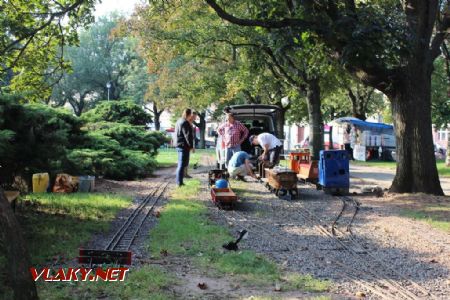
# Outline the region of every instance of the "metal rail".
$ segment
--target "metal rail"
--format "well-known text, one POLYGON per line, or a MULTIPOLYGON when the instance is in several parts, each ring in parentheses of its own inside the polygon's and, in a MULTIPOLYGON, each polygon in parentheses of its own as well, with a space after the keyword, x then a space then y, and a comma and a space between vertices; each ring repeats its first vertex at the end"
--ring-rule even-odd
MULTIPOLYGON (((363 256, 336 236, 336 232, 344 234, 336 225, 343 214, 349 202, 353 203, 355 208, 350 221, 347 225, 346 228, 353 246, 361 247, 362 246, 354 237, 351 231, 351 227, 355 219, 360 207, 360 203, 351 197, 341 197, 343 206, 340 212, 332 224, 332 233, 322 224, 323 222, 313 213, 303 207, 299 210, 299 214, 303 216, 306 220, 313 224, 314 228, 321 234, 329 237, 337 243, 351 255, 362 262, 366 268, 364 271, 349 266, 342 261, 333 261, 345 271, 342 274, 381 298, 386 299, 418 299, 421 297, 429 297, 435 299, 437 297, 433 295, 420 285, 410 280, 376 257, 369 250, 365 253, 374 261, 368 262, 366 257, 363 256), (390 279, 379 279, 381 274, 373 270, 374 262, 383 269, 389 271, 416 288, 422 295, 418 295, 410 291, 399 283, 390 279)), ((239 221, 246 224, 239 226, 260 236, 262 232, 268 237, 279 244, 280 239, 285 241, 290 246, 300 246, 296 242, 289 239, 277 232, 269 229, 248 219, 242 214, 236 211, 228 212, 239 217, 240 221, 235 217, 235 221, 239 221), (258 231, 249 230, 248 225, 258 228, 258 231), (273 239, 275 234, 278 240, 273 239)), ((228 215, 225 212, 218 210, 226 220, 228 215)), ((312 252, 315 257, 322 259, 322 255, 312 252)))
POLYGON ((168 178, 163 178, 162 183, 158 184, 144 199, 132 212, 127 218, 108 243, 105 247, 105 250, 129 250, 135 239, 139 231, 142 227, 145 221, 150 213, 154 208, 160 199, 163 195, 166 189, 170 182, 164 180, 168 178), (150 205, 147 212, 144 216, 143 213, 144 209, 150 205))

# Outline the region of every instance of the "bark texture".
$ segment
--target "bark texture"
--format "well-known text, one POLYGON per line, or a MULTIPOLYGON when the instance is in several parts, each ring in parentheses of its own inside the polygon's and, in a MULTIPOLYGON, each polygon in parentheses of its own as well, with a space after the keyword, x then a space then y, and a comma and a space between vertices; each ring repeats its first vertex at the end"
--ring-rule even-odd
POLYGON ((402 78, 397 84, 395 89, 396 93, 390 96, 397 144, 397 166, 396 175, 390 189, 392 192, 407 193, 421 192, 439 195, 444 195, 439 180, 434 152, 431 123, 431 77, 427 73, 432 72, 423 65, 410 65, 399 78, 402 78))
POLYGON ((163 111, 164 110, 158 110, 157 104, 154 101, 152 104, 153 122, 154 120, 155 129, 156 131, 160 131, 161 122, 160 119, 161 115, 163 111))
POLYGON ((307 102, 309 118, 310 133, 309 134, 309 145, 313 161, 319 159, 320 150, 322 150, 324 145, 323 120, 321 109, 320 87, 317 79, 308 81, 307 87, 307 102))
POLYGON ((20 225, 17 220, 4 193, 3 189, 0 188, 0 237, 6 251, 7 267, 9 277, 12 284, 12 288, 14 293, 14 299, 21 300, 29 300, 38 299, 36 287, 29 270, 31 266, 30 259, 26 245, 22 235, 20 225))

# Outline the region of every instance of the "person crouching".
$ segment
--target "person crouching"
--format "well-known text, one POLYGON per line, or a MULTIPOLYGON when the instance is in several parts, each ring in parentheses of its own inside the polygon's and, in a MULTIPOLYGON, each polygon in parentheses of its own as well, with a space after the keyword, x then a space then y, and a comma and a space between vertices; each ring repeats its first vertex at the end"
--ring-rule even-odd
POLYGON ((253 167, 251 163, 250 162, 250 156, 247 152, 243 151, 239 151, 234 153, 229 161, 228 166, 228 171, 230 175, 232 178, 241 180, 245 181, 244 176, 248 175, 254 178, 257 178, 255 174, 253 172, 253 167))

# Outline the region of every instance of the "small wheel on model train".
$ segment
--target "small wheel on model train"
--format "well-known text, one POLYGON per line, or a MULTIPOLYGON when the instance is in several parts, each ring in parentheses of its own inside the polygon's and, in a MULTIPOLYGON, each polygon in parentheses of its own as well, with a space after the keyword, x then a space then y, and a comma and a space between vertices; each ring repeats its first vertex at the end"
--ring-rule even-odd
POLYGON ((296 199, 298 195, 298 190, 296 189, 291 189, 290 191, 289 189, 289 194, 291 198, 291 200, 294 199, 296 199))
POLYGON ((283 189, 279 189, 277 192, 277 196, 282 196, 280 197, 286 196, 288 191, 286 189, 282 188, 283 189))
POLYGON ((271 188, 268 182, 267 184, 266 182, 265 186, 269 191, 271 188))

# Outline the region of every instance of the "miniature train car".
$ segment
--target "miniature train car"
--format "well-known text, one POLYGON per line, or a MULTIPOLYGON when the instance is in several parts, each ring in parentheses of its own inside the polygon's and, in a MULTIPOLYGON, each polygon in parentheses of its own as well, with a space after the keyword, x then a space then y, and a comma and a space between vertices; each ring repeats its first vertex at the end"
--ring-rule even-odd
POLYGON ((208 182, 211 189, 211 199, 214 204, 220 208, 233 208, 235 204, 238 199, 236 194, 234 192, 229 186, 229 182, 228 182, 230 176, 227 170, 217 169, 213 169, 208 172, 208 182), (221 179, 228 181, 227 186, 228 187, 220 188, 215 186, 216 182, 221 179))
POLYGON ((217 169, 213 169, 208 172, 208 180, 210 188, 212 186, 213 186, 218 179, 223 179, 228 180, 230 176, 227 170, 217 169))
POLYGON ((275 168, 271 169, 269 168, 265 168, 266 187, 272 192, 273 192, 278 196, 285 196, 289 194, 290 197, 293 198, 297 197, 298 193, 297 184, 298 180, 297 175, 294 171, 286 168, 275 168))
POLYGON ((224 188, 218 188, 212 187, 211 190, 211 198, 213 203, 220 208, 233 208, 238 199, 237 196, 230 187, 224 188))
POLYGON ((349 193, 350 182, 349 165, 349 158, 347 150, 323 150, 320 151, 319 174, 319 183, 322 187, 325 193, 333 194, 338 195, 344 195, 349 193))
POLYGON ((290 169, 296 173, 299 180, 303 182, 309 182, 317 185, 319 175, 318 166, 318 161, 312 160, 311 159, 310 153, 309 149, 303 149, 298 151, 289 153, 289 165, 290 169))

